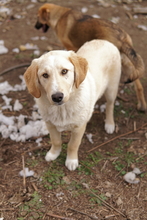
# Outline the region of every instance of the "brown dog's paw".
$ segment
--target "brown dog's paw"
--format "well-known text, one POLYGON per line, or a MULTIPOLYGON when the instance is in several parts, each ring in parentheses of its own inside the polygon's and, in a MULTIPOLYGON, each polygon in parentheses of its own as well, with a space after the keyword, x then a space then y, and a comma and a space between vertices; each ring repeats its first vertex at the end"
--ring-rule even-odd
POLYGON ((147 112, 147 106, 146 102, 141 103, 140 101, 137 105, 137 110, 141 112, 145 112, 143 113, 147 112))

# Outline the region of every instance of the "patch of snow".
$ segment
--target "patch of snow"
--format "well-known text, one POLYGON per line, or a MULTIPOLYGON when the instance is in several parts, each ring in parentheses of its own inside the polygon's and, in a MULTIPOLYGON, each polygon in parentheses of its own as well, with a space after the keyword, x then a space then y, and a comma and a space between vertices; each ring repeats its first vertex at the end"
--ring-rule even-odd
POLYGON ((111 19, 111 23, 112 22, 116 24, 118 24, 120 19, 120 17, 114 17, 111 19))
POLYGON ((8 49, 4 46, 4 41, 2 40, 0 40, 0 54, 4 54, 8 53, 8 49))
POLYGON ((106 108, 106 104, 102 104, 100 107, 100 111, 103 112, 104 112, 106 108))
POLYGON ((119 106, 120 105, 119 101, 116 100, 115 102, 115 106, 119 106))
POLYGON ((26 169, 25 167, 23 171, 22 169, 19 173, 20 176, 25 177, 29 177, 34 175, 34 171, 30 170, 26 167, 26 169))
POLYGON ((90 132, 89 134, 86 134, 87 139, 88 137, 89 142, 93 144, 94 143, 92 139, 92 135, 93 136, 90 132))
POLYGON ((19 49, 18 48, 14 48, 13 50, 12 48, 12 52, 17 53, 19 53, 19 49))
POLYGON ((19 101, 18 99, 17 99, 14 104, 14 111, 18 111, 22 109, 23 107, 23 106, 19 101))
POLYGON ((95 18, 100 18, 100 16, 96 14, 95 14, 91 16, 95 18))
POLYGON ((84 7, 81 9, 82 13, 86 13, 88 10, 88 8, 86 7, 84 7))
POLYGON ((147 26, 145 25, 139 25, 137 26, 140 30, 141 29, 145 31, 147 31, 147 26))

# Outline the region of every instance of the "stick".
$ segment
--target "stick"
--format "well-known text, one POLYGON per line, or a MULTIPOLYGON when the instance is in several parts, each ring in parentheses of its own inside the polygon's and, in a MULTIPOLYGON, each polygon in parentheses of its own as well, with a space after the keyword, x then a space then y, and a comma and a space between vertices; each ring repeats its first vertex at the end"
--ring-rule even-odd
POLYGON ((119 95, 117 95, 117 98, 125 102, 128 102, 129 100, 130 99, 126 99, 122 97, 119 95))
POLYGON ((141 138, 132 138, 134 137, 127 138, 123 137, 119 139, 121 139, 124 140, 122 139, 127 140, 137 140, 141 138))
POLYGON ((9 72, 15 69, 22 68, 22 67, 26 67, 30 66, 30 63, 25 63, 23 64, 17 65, 4 70, 4 71, 1 72, 0 75, 4 75, 4 74, 9 72))
POLYGON ((94 219, 98 219, 95 217, 93 217, 85 213, 72 208, 67 208, 69 209, 79 213, 83 215, 89 216, 87 217, 94 219))
POLYGON ((88 153, 104 145, 106 145, 106 144, 111 142, 121 137, 123 137, 129 134, 131 134, 137 131, 146 126, 147 126, 147 123, 144 124, 135 130, 127 132, 127 133, 119 135, 101 144, 95 147, 88 151, 87 150, 88 153))
POLYGON ((12 211, 16 209, 13 208, 0 208, 0 211, 12 211))
POLYGON ((26 188, 26 178, 25 167, 24 156, 22 154, 22 161, 23 171, 24 175, 23 176, 23 184, 25 190, 26 188))
POLYGON ((46 215, 53 216, 51 217, 58 218, 64 220, 75 220, 71 218, 70 218, 57 215, 49 213, 46 213, 46 215))
POLYGON ((34 183, 32 183, 32 187, 33 187, 35 191, 38 191, 38 189, 34 183))
POLYGON ((2 147, 6 140, 5 138, 0 145, 0 149, 2 147))
POLYGON ((88 186, 85 186, 90 192, 91 193, 101 201, 105 207, 113 209, 115 211, 121 215, 126 218, 126 215, 124 214, 120 211, 116 209, 108 203, 102 199, 100 198, 102 197, 100 197, 93 192, 88 186))

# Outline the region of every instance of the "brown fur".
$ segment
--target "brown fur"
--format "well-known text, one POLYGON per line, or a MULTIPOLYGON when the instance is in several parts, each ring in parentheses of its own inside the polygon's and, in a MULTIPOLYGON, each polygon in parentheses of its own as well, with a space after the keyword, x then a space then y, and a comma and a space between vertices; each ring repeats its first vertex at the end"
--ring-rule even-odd
POLYGON ((135 81, 135 87, 137 95, 138 101, 138 109, 142 111, 146 111, 147 107, 144 96, 143 88, 141 83, 139 79, 144 73, 145 69, 143 61, 140 55, 134 50, 131 37, 122 29, 117 25, 107 20, 102 19, 94 18, 88 15, 84 15, 77 11, 72 10, 72 9, 59 6, 52 4, 45 4, 38 10, 38 20, 36 25, 36 29, 41 27, 37 25, 50 26, 53 28, 57 35, 60 40, 67 50, 72 50, 76 51, 86 42, 95 39, 102 39, 107 40, 114 44, 119 50, 122 56, 122 72, 126 79, 126 83, 130 82, 135 81))
POLYGON ((28 87, 29 93, 33 96, 37 98, 39 98, 41 95, 41 91, 39 89, 39 84, 37 74, 38 67, 36 62, 34 61, 33 60, 31 66, 29 66, 24 75, 26 83, 28 87))
POLYGON ((75 74, 75 85, 77 89, 81 83, 85 78, 88 68, 88 64, 85 58, 80 57, 76 56, 72 55, 74 56, 72 56, 69 58, 70 62, 74 65, 75 71, 74 70, 75 74))

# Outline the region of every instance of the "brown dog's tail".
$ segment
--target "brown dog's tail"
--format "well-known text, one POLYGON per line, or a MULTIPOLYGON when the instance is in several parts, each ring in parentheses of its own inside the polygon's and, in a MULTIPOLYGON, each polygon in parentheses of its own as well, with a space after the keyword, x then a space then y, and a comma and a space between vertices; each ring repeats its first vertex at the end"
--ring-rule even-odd
POLYGON ((125 55, 122 55, 122 72, 123 72, 128 75, 128 78, 126 82, 124 83, 129 83, 136 80, 144 75, 145 69, 144 63, 141 57, 132 47, 132 46, 126 43, 124 43, 121 48, 120 52, 125 55))

